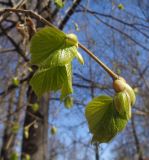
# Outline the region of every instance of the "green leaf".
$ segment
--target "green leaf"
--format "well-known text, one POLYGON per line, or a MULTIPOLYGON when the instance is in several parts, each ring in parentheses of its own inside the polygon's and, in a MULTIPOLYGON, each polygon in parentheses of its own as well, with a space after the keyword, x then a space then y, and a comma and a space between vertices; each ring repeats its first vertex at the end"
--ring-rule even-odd
POLYGON ((73 59, 77 54, 77 48, 74 46, 72 47, 61 49, 58 50, 49 55, 49 57, 41 64, 43 68, 48 67, 63 66, 71 62, 73 59))
POLYGON ((30 127, 26 126, 24 129, 24 135, 27 140, 29 137, 29 131, 30 127))
POLYGON ((13 152, 10 157, 10 160, 19 160, 19 158, 18 153, 14 152, 13 152))
POLYGON ((93 136, 92 142, 97 141, 100 143, 108 142, 119 132, 123 130, 127 123, 127 120, 120 117, 113 104, 113 100, 111 97, 102 95, 93 99, 87 106, 85 111, 85 115, 88 122, 90 132, 94 135, 93 136))
POLYGON ((136 99, 135 93, 131 86, 126 83, 125 88, 126 93, 127 92, 130 99, 130 100, 132 107, 135 103, 136 99))
POLYGON ((57 29, 52 27, 46 27, 44 28, 39 30, 33 37, 31 41, 31 45, 30 49, 31 55, 31 63, 39 66, 45 60, 49 57, 49 55, 59 49, 65 48, 65 43, 66 35, 64 33, 57 29))
POLYGON ((80 31, 78 24, 75 22, 74 21, 74 26, 76 31, 80 31))
POLYGON ((30 83, 37 96, 40 97, 44 94, 42 93, 48 92, 50 90, 56 91, 62 88, 63 83, 66 81, 67 81, 67 77, 66 68, 65 66, 56 66, 58 67, 46 68, 47 69, 39 68, 38 70, 34 75, 30 81, 30 83))
POLYGON ((20 125, 18 122, 15 122, 12 127, 12 131, 13 133, 17 133, 19 131, 20 125))
POLYGON ((23 160, 31 160, 31 158, 29 154, 24 154, 23 156, 23 160))
POLYGON ((57 129, 54 125, 51 129, 51 134, 54 135, 57 133, 57 129))
POLYGON ((14 84, 17 88, 19 86, 19 82, 18 77, 13 77, 12 80, 13 86, 14 84))
POLYGON ((124 10, 124 5, 120 3, 118 6, 119 11, 120 10, 124 10))
POLYGON ((66 74, 67 78, 65 80, 61 90, 61 95, 60 99, 62 100, 67 96, 72 93, 73 93, 72 82, 72 67, 70 62, 69 64, 65 65, 66 69, 65 67, 66 71, 66 74))
POLYGON ((77 52, 76 57, 80 63, 80 64, 84 64, 84 60, 82 56, 79 52, 77 52))
POLYGON ((39 104, 37 103, 35 103, 31 105, 32 110, 35 112, 37 112, 39 109, 39 104))
POLYGON ((60 8, 64 7, 64 2, 61 0, 54 0, 54 2, 58 8, 60 8))
POLYGON ((72 108, 73 104, 73 98, 71 96, 67 96, 64 101, 64 104, 67 109, 68 109, 72 108))
POLYGON ((131 117, 131 107, 130 103, 131 104, 129 96, 124 90, 123 92, 121 92, 117 93, 114 97, 114 104, 117 111, 122 118, 129 120, 131 117))
POLYGON ((66 36, 66 45, 67 47, 74 46, 78 47, 78 39, 76 35, 72 33, 68 34, 66 36))

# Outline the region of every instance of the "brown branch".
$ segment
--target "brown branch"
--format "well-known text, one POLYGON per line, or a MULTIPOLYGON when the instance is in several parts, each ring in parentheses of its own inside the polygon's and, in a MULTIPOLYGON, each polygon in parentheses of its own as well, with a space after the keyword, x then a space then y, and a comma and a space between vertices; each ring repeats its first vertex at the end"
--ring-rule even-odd
MULTIPOLYGON (((13 9, 17 9, 22 6, 22 5, 26 3, 27 0, 20 0, 13 8, 13 9)), ((3 21, 8 17, 10 13, 5 12, 5 14, 2 14, 4 15, 0 17, 0 21, 2 24, 2 20, 3 21)))
POLYGON ((4 53, 13 52, 17 50, 14 48, 0 48, 0 54, 4 53))
POLYGON ((110 28, 118 32, 123 35, 129 39, 133 42, 141 47, 146 50, 149 51, 149 48, 148 48, 137 41, 129 35, 126 33, 115 27, 104 21, 100 18, 97 16, 95 15, 93 16, 105 25, 110 28))
MULTIPOLYGON (((45 19, 41 16, 34 12, 29 10, 15 9, 9 8, 11 9, 6 8, 8 9, 2 9, 0 12, 0 16, 6 12, 22 13, 26 15, 27 16, 29 16, 38 20, 47 25, 52 27, 57 28, 57 27, 52 24, 45 19)), ((119 76, 115 73, 107 66, 100 60, 89 50, 83 45, 80 43, 78 44, 80 48, 81 48, 93 59, 108 73, 111 77, 113 79, 117 79, 118 77, 119 76)))
POLYGON ((0 24, 0 27, 5 36, 7 37, 12 44, 16 49, 16 52, 17 50, 20 55, 26 62, 30 60, 26 57, 24 52, 18 45, 11 36, 8 35, 8 34, 2 26, 0 24))
POLYGON ((57 28, 55 26, 41 16, 33 11, 29 10, 17 9, 9 8, 4 9, 0 10, 0 16, 1 16, 5 13, 9 12, 10 14, 11 12, 14 13, 12 12, 17 13, 21 13, 26 15, 27 16, 34 18, 47 25, 52 27, 57 28))
POLYGON ((80 4, 81 0, 74 0, 72 5, 68 10, 65 17, 64 17, 59 26, 60 29, 62 30, 70 18, 73 14, 78 5, 80 4))
MULTIPOLYGON (((19 87, 13 84, 10 84, 6 90, 1 92, 0 91, 0 96, 4 96, 12 91, 17 88, 19 87)), ((20 80, 19 83, 20 84, 24 83, 25 81, 29 81, 33 74, 32 71, 28 76, 20 80)))
MULTIPOLYGON (((92 15, 96 15, 101 16, 107 18, 109 18, 118 22, 125 25, 130 27, 142 34, 144 36, 148 38, 149 38, 149 35, 148 35, 142 31, 138 28, 137 29, 136 25, 142 25, 144 24, 131 23, 124 21, 123 20, 113 16, 114 15, 100 13, 100 12, 89 10, 91 9, 87 9, 83 6, 82 5, 83 10, 77 10, 77 12, 86 12, 92 15)), ((147 28, 149 28, 149 26, 144 26, 147 28)))
POLYGON ((108 67, 99 59, 89 50, 83 45, 79 43, 80 44, 78 44, 80 48, 81 48, 93 59, 108 73, 111 77, 112 78, 114 79, 112 80, 117 79, 118 79, 118 75, 115 73, 108 67))

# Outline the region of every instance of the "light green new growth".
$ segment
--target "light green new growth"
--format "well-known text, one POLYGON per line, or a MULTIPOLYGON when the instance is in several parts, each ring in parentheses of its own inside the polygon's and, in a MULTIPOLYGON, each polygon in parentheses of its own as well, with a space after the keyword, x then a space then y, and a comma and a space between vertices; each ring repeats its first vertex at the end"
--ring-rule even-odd
MULTIPOLYGON (((41 97, 45 92, 52 91, 56 91, 60 90, 61 94, 60 99, 64 100, 66 108, 69 108, 73 105, 69 95, 73 93, 72 82, 72 60, 76 57, 81 64, 85 64, 82 55, 78 51, 78 40, 76 35, 72 34, 65 34, 61 31, 55 28, 51 27, 46 27, 39 30, 33 37, 31 41, 31 46, 30 50, 31 54, 31 63, 39 67, 31 79, 30 84, 38 97, 41 97)), ((108 96, 103 95, 95 98, 88 104, 86 108, 85 113, 88 123, 90 132, 93 134, 92 142, 98 141, 99 143, 108 142, 116 135, 125 128, 126 125, 131 116, 131 106, 135 100, 135 95, 132 94, 130 88, 127 87, 127 93, 117 93, 114 97, 114 99, 108 96)), ((113 72, 101 62, 100 62, 94 57, 99 64, 113 77, 116 79, 117 75, 113 72)), ((93 55, 85 48, 81 44, 81 47, 85 49, 88 54, 93 55)))
POLYGON ((93 134, 92 142, 97 142, 102 143, 109 142, 116 135, 125 128, 126 124, 127 124, 127 120, 121 117, 118 112, 117 112, 113 102, 113 100, 112 98, 108 96, 103 95, 95 98, 86 106, 85 115, 88 122, 90 132, 93 134))
POLYGON ((78 54, 77 48, 77 44, 78 44, 77 38, 74 34, 70 34, 66 35, 61 31, 55 28, 51 27, 46 27, 42 29, 41 29, 32 37, 30 50, 31 54, 31 62, 33 65, 37 65, 39 67, 38 69, 30 81, 30 83, 37 96, 40 97, 46 92, 51 91, 56 91, 61 90, 61 99, 62 101, 65 97, 73 92, 72 85, 72 68, 71 64, 72 60, 76 57, 82 65, 84 62, 82 57, 79 52, 78 54), (73 39, 69 39, 69 37, 74 37, 74 41, 73 39))

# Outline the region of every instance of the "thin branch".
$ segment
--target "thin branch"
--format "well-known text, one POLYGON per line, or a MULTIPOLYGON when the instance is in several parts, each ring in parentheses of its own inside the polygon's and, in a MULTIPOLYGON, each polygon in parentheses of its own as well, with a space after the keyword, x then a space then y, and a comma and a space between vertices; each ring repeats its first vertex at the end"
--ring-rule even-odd
POLYGON ((73 14, 77 6, 80 4, 81 0, 74 0, 72 5, 68 10, 65 17, 64 17, 59 26, 60 29, 62 30, 68 21, 69 19, 73 14))
MULTIPOLYGON (((27 0, 20 0, 13 8, 13 9, 17 9, 21 7, 22 5, 26 3, 27 0)), ((10 13, 5 12, 7 13, 3 14, 4 15, 0 17, 0 21, 2 24, 2 21, 6 19, 9 15, 10 13)))
MULTIPOLYGON (((22 13, 26 15, 27 16, 29 16, 38 20, 47 25, 52 27, 57 28, 57 27, 52 24, 41 16, 34 12, 29 10, 15 9, 11 8, 7 9, 9 8, 6 9, 2 9, 0 12, 0 16, 5 13, 7 12, 22 13)), ((107 66, 100 60, 89 50, 83 45, 80 43, 78 44, 80 48, 81 48, 93 59, 108 73, 111 77, 113 79, 117 79, 118 77, 119 76, 115 73, 107 66)))
POLYGON ((36 19, 49 26, 56 28, 55 26, 41 16, 35 12, 30 10, 17 9, 11 8, 8 8, 0 10, 0 16, 1 16, 5 13, 9 12, 10 14, 11 12, 14 13, 12 12, 17 13, 21 13, 27 15, 25 16, 29 16, 36 19))
MULTIPOLYGON (((0 91, 0 96, 4 96, 9 93, 16 88, 17 88, 19 87, 13 84, 10 84, 6 90, 1 92, 0 91)), ((30 80, 30 78, 31 78, 33 73, 31 72, 28 76, 20 80, 19 83, 20 84, 24 83, 26 81, 30 80)))
POLYGON ((11 36, 8 35, 8 34, 2 26, 0 24, 0 27, 2 31, 9 40, 13 45, 21 56, 26 62, 30 60, 26 57, 24 52, 18 45, 11 36))
POLYGON ((137 41, 129 35, 126 33, 115 27, 104 21, 96 15, 94 15, 96 19, 97 19, 108 27, 118 32, 128 38, 133 42, 141 47, 146 50, 149 51, 149 48, 148 48, 137 41))
MULTIPOLYGON (((98 12, 87 9, 83 6, 82 5, 83 9, 84 10, 77 10, 77 12, 83 12, 81 11, 85 12, 89 13, 89 14, 101 16, 107 18, 109 18, 118 22, 125 25, 130 27, 139 32, 146 37, 149 38, 149 35, 148 35, 142 31, 138 28, 137 29, 136 25, 142 25, 144 24, 132 23, 131 23, 124 21, 123 20, 113 16, 114 15, 106 14, 105 14, 98 12)), ((144 26, 147 28, 149 28, 149 26, 144 26)))
POLYGON ((13 52, 17 49, 13 48, 0 48, 0 54, 4 53, 13 52))
POLYGON ((99 59, 89 50, 83 45, 80 43, 79 44, 80 49, 81 48, 93 59, 108 73, 113 79, 117 79, 118 77, 119 76, 115 73, 108 67, 99 59))

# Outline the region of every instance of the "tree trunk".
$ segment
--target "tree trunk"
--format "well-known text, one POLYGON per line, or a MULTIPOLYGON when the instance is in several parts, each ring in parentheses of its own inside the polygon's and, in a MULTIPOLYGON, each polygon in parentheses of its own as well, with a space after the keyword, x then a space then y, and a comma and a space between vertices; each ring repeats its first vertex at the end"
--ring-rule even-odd
MULTIPOLYGON (((31 160, 48 160, 48 120, 49 102, 49 94, 45 94, 41 99, 39 103, 39 110, 36 112, 33 111, 29 105, 27 108, 26 115, 24 125, 24 130, 25 128, 25 127, 31 125, 29 124, 33 124, 29 129, 29 136, 27 139, 24 134, 23 138, 22 151, 22 156, 23 158, 24 154, 29 154, 31 158, 31 160)), ((31 91, 29 99, 29 103, 32 104, 37 103, 37 98, 33 91, 31 91)))
POLYGON ((12 115, 14 108, 14 102, 13 104, 14 98, 14 93, 16 92, 12 92, 9 99, 8 98, 9 105, 8 103, 7 114, 6 121, 4 122, 6 122, 4 131, 3 136, 3 141, 2 139, 3 145, 2 143, 1 153, 0 157, 4 159, 5 160, 9 160, 10 150, 10 144, 12 140, 13 133, 12 132, 12 124, 13 122, 12 115))

